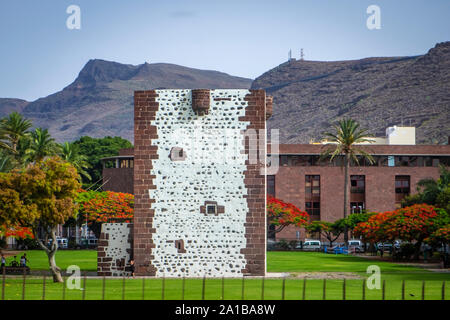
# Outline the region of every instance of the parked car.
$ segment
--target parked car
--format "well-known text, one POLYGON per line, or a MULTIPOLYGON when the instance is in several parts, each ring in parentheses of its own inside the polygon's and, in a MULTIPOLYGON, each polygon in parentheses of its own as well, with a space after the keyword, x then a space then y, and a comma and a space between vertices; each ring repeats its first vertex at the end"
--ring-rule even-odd
POLYGON ((319 251, 321 248, 322 247, 321 242, 320 240, 305 240, 303 244, 303 245, 302 249, 306 251, 319 251))
POLYGON ((98 239, 94 237, 89 237, 91 238, 82 238, 79 246, 82 248, 96 248, 98 243, 98 239))
POLYGON ((348 241, 348 248, 350 252, 353 250, 357 253, 361 253, 365 251, 364 247, 364 243, 360 240, 357 239, 353 239, 348 241))
POLYGON ((393 244, 391 243, 377 243, 377 246, 378 250, 383 249, 383 251, 391 251, 393 247, 397 250, 399 250, 402 242, 399 240, 395 240, 393 244))
POLYGON ((336 251, 342 251, 341 249, 345 248, 347 249, 344 243, 337 243, 331 247, 327 248, 327 253, 334 253, 336 251))
MULTIPOLYGON (((56 239, 58 246, 59 249, 67 249, 68 247, 68 239, 66 238, 57 237, 56 239)), ((52 239, 51 238, 48 242, 49 247, 52 243, 52 239)))
POLYGON ((267 242, 267 249, 268 251, 275 250, 276 248, 276 241, 272 239, 268 239, 267 242))

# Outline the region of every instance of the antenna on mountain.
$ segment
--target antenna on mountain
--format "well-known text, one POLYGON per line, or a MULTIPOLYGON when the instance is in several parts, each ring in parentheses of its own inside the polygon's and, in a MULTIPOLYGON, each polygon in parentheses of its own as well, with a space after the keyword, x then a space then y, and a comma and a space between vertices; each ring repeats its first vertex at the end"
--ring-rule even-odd
POLYGON ((292 59, 292 50, 290 49, 288 53, 288 61, 291 61, 292 59))
POLYGON ((304 58, 304 52, 302 47, 301 49, 300 56, 300 60, 302 60, 303 62, 304 58))

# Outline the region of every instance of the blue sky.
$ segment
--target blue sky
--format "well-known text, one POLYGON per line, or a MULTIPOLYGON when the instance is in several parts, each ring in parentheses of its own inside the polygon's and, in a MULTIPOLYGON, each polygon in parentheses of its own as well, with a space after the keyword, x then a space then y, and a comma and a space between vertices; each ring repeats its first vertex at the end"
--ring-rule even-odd
POLYGON ((166 62, 197 68, 216 70, 239 76, 254 78, 286 60, 289 49, 293 51, 293 57, 298 58, 300 49, 304 48, 305 60, 345 60, 376 56, 393 56, 416 55, 425 53, 438 42, 450 40, 450 0, 444 0, 279 0, 275 1, 255 0, 206 0, 162 0, 158 1, 140 0, 27 0, 2 0, 0 4, 0 97, 11 97, 32 100, 43 97, 60 90, 72 82, 89 59, 97 58, 131 64, 166 62), (73 4, 81 7, 81 30, 70 30, 66 27, 67 7, 73 4), (381 8, 381 30, 370 30, 366 27, 367 7, 374 4, 381 8))

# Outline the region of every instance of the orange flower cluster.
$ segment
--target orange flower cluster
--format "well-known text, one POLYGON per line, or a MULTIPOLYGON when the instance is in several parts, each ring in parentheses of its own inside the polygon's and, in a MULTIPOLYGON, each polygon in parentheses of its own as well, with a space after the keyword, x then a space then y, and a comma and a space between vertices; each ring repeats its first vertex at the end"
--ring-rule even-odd
POLYGON ((367 222, 362 222, 357 225, 354 230, 355 235, 362 236, 365 240, 370 242, 387 241, 391 241, 397 239, 401 239, 405 241, 422 240, 428 237, 438 228, 439 216, 436 207, 425 204, 417 204, 412 206, 398 209, 394 211, 389 211, 372 215, 367 222))
POLYGON ((5 226, 1 226, 0 229, 0 235, 4 236, 5 237, 13 237, 17 239, 24 239, 29 238, 33 239, 35 237, 34 236, 31 229, 26 227, 20 227, 8 228, 5 226))
POLYGON ((309 215, 305 212, 301 210, 294 205, 290 203, 283 202, 283 201, 273 197, 269 196, 267 202, 267 212, 269 223, 279 226, 286 225, 295 225, 301 227, 308 223, 309 219, 309 215))
POLYGON ((82 204, 82 213, 87 215, 89 221, 93 222, 104 223, 125 222, 129 223, 133 219, 134 209, 134 195, 126 193, 107 191, 101 193, 97 196, 83 203, 82 204))

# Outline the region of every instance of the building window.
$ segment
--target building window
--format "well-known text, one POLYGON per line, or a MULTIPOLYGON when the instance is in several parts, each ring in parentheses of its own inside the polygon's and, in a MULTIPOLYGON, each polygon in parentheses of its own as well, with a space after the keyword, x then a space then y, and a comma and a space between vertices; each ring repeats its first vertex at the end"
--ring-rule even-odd
POLYGON ((269 195, 273 197, 275 197, 275 175, 267 175, 267 195, 269 195))
POLYGON ((310 194, 313 196, 320 196, 320 175, 306 175, 305 180, 305 192, 307 195, 310 194))
POLYGON ((305 211, 311 216, 319 217, 320 215, 320 202, 305 202, 305 211))
POLYGON ((210 205, 206 205, 206 213, 208 214, 212 214, 217 215, 217 206, 214 204, 208 204, 210 205))
POLYGON ((396 207, 400 207, 401 206, 401 202, 404 197, 410 194, 410 176, 396 176, 395 179, 395 199, 396 207))
POLYGON ((120 168, 133 168, 134 166, 134 160, 132 159, 121 159, 120 162, 120 168))
POLYGON ((364 205, 365 206, 364 202, 351 202, 350 205, 351 209, 351 213, 362 213, 365 209, 364 205))
POLYGON ((365 209, 365 176, 363 175, 351 175, 350 178, 350 210, 352 213, 359 212, 363 212, 361 211, 365 209))
POLYGON ((351 181, 351 193, 365 193, 365 176, 363 175, 352 175, 350 179, 351 181))
POLYGON ((305 211, 311 216, 315 218, 320 218, 320 175, 305 175, 305 211))

